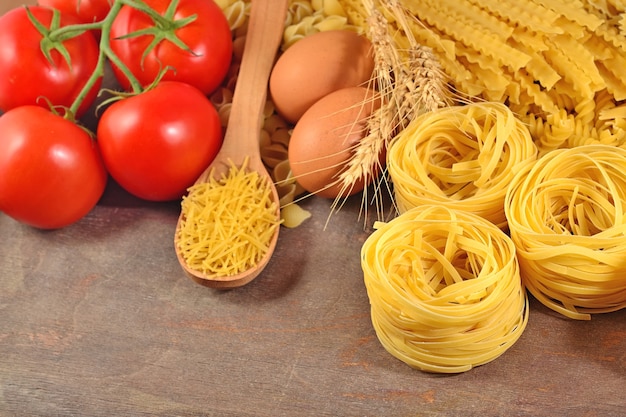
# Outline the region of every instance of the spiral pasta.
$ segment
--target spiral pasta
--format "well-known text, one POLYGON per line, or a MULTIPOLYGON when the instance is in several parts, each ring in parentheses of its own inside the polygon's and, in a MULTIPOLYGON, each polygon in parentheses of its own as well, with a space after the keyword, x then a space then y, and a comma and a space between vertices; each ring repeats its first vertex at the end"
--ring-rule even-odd
POLYGON ((371 308, 371 317, 378 339, 389 353, 411 366, 428 372, 445 373, 465 372, 476 366, 492 361, 501 355, 517 341, 525 329, 529 315, 526 293, 522 287, 514 244, 504 232, 491 223, 476 215, 439 206, 430 205, 409 210, 387 223, 376 223, 376 229, 362 246, 361 263, 371 308))
POLYGON ((544 155, 531 167, 518 173, 512 182, 505 198, 505 208, 511 236, 516 246, 525 287, 544 305, 568 317, 575 319, 590 319, 592 313, 610 312, 626 307, 626 150, 607 145, 591 144, 569 149, 555 150, 544 155))
POLYGON ((506 189, 514 174, 524 166, 536 161, 537 149, 527 129, 505 105, 498 103, 488 102, 442 108, 419 116, 393 141, 388 152, 387 165, 389 175, 394 185, 395 200, 400 213, 424 204, 439 204, 452 208, 474 213, 503 228, 507 225, 503 205, 506 189))

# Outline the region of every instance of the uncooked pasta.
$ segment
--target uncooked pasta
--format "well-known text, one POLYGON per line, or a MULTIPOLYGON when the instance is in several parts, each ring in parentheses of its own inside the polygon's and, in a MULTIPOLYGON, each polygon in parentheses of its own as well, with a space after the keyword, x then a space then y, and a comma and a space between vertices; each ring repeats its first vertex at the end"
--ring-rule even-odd
POLYGON ((448 107, 425 113, 414 120, 392 143, 388 152, 387 164, 389 175, 394 185, 395 200, 400 213, 425 204, 436 204, 477 214, 503 228, 507 225, 503 205, 507 187, 516 172, 537 159, 537 149, 525 125, 503 104, 488 102, 448 107))
POLYGON ((525 329, 528 318, 528 306, 526 294, 522 287, 513 241, 500 229, 477 215, 440 206, 430 205, 409 210, 387 223, 376 223, 376 229, 364 243, 361 253, 361 262, 371 309, 371 319, 378 338, 387 351, 410 366, 427 372, 444 373, 465 372, 476 366, 492 361, 501 355, 517 341, 525 329))
POLYGON ((196 184, 189 189, 188 195, 183 198, 181 223, 176 240, 176 244, 188 267, 212 277, 228 277, 248 270, 261 261, 271 246, 275 230, 280 225, 277 214, 278 208, 272 197, 272 191, 267 178, 254 171, 248 172, 245 164, 240 167, 231 166, 227 174, 217 179, 212 172, 207 181, 196 184))
MULTIPOLYGON (((388 16, 389 31, 397 34, 397 42, 407 49, 412 41, 432 49, 456 91, 468 97, 505 103, 525 122, 530 122, 541 129, 532 129, 531 133, 542 153, 555 148, 576 146, 586 143, 613 143, 626 147, 626 134, 623 115, 614 123, 597 123, 603 108, 593 105, 598 96, 609 96, 614 105, 626 100, 626 78, 622 75, 626 64, 626 39, 624 33, 626 6, 623 1, 609 0, 597 1, 545 0, 537 1, 495 0, 374 0, 375 5, 388 16), (398 22, 410 23, 408 30, 398 22), (562 134, 569 128, 569 135, 562 134)), ((361 0, 337 0, 342 5, 351 24, 366 28, 369 2, 361 0)))
POLYGON ((591 144, 569 149, 555 150, 543 155, 530 169, 519 172, 512 182, 505 201, 505 209, 511 236, 516 246, 525 287, 542 303, 553 310, 573 319, 591 319, 591 314, 614 311, 626 307, 626 150, 606 145, 591 144))

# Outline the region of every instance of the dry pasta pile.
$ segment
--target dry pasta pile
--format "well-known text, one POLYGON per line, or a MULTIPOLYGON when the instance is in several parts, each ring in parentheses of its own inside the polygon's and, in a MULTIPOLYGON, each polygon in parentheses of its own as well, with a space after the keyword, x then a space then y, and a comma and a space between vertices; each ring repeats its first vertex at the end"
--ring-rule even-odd
MULTIPOLYGON (((626 158, 626 81, 621 72, 626 66, 626 3, 615 0, 291 0, 282 50, 304 37, 321 30, 350 29, 370 37, 374 45, 391 45, 393 54, 380 46, 374 84, 389 97, 391 113, 385 115, 394 134, 388 145, 387 171, 398 216, 387 223, 376 222, 375 230, 362 247, 361 263, 377 336, 387 351, 411 366, 430 372, 462 372, 497 358, 515 343, 525 328, 528 319, 527 288, 544 305, 573 319, 588 319, 591 314, 626 308, 626 227, 625 222, 626 158), (405 100, 424 83, 410 76, 418 73, 429 79, 448 82, 450 89, 434 88, 445 100, 433 108, 405 100), (410 58, 417 51, 427 51, 430 65, 410 58), (381 33, 375 22, 388 25, 381 33), (465 104, 452 107, 452 98, 465 104), (405 80, 396 92, 397 80, 405 80), (375 83, 386 76, 388 83, 375 83)), ((303 191, 292 176, 287 157, 291 129, 267 101, 261 146, 262 157, 277 183, 283 210, 296 212, 282 218, 286 225, 296 226, 308 215, 292 203, 303 191)), ((226 125, 251 0, 217 0, 227 15, 235 36, 236 56, 228 82, 212 98, 226 125)))
MULTIPOLYGON (((622 1, 546 0, 539 1, 415 0, 339 0, 353 24, 367 29, 372 3, 386 15, 390 32, 395 31, 397 44, 409 50, 418 43, 431 48, 454 88, 465 103, 500 104, 506 106, 527 128, 540 156, 562 149, 571 149, 570 157, 582 153, 585 145, 604 145, 615 151, 626 146, 626 79, 621 75, 626 63, 626 26, 623 22, 626 5, 622 1)), ((548 260, 541 258, 535 245, 530 250, 519 238, 514 242, 521 246, 525 283, 544 304, 570 317, 581 319, 593 312, 606 312, 624 308, 624 285, 619 273, 608 273, 596 257, 590 265, 581 261, 581 253, 591 254, 601 250, 601 258, 620 249, 610 249, 604 238, 614 232, 615 246, 620 239, 622 207, 615 196, 625 192, 621 180, 610 179, 616 183, 608 192, 582 190, 580 185, 563 184, 541 192, 545 211, 534 212, 533 188, 527 185, 515 200, 501 201, 512 213, 525 212, 524 220, 537 228, 525 238, 535 242, 566 242, 579 232, 589 233, 591 225, 601 230, 583 238, 576 236, 577 245, 563 244, 557 252, 542 252, 541 256, 556 255, 548 260), (579 223, 568 234, 568 240, 545 231, 555 219, 573 215, 579 223), (610 218, 614 218, 615 226, 607 227, 610 218), (608 230, 600 228, 603 220, 608 230), (578 265, 584 272, 575 272, 578 265)), ((483 190, 472 180, 486 174, 497 158, 489 158, 489 148, 467 146, 472 134, 451 134, 461 123, 453 117, 454 107, 422 115, 392 141, 388 157, 388 168, 399 212, 423 204, 443 204, 458 208, 465 206, 501 227, 514 228, 504 206, 497 217, 487 205, 470 204, 480 194, 498 193, 501 200, 503 188, 493 181, 483 190), (451 129, 441 128, 440 114, 445 114, 451 129)), ((551 173, 569 172, 570 160, 556 157, 551 163, 551 173)), ((466 125, 475 128, 481 124, 473 115, 466 125)), ((500 183, 505 185, 516 171, 507 169, 509 177, 500 183)), ((618 267, 621 262, 612 257, 610 267, 618 267)), ((518 168, 530 169, 533 164, 520 164, 518 168)), ((607 181, 608 167, 600 177, 607 181)), ((559 184, 570 180, 561 178, 559 184)))
POLYGON ((576 319, 590 319, 590 314, 614 311, 626 307, 626 150, 605 145, 586 145, 571 149, 556 150, 545 155, 531 168, 520 172, 513 181, 507 195, 505 205, 511 236, 517 247, 523 282, 530 292, 545 305, 568 317, 576 319))
MULTIPOLYGON (((616 0, 593 1, 577 0, 377 0, 378 7, 386 12, 393 30, 398 30, 397 43, 408 50, 413 41, 431 48, 457 91, 469 97, 505 103, 528 125, 541 152, 562 147, 571 147, 586 143, 601 143, 623 146, 626 142, 626 110, 621 102, 626 98, 626 79, 622 76, 626 64, 626 45, 624 17, 626 3, 616 0), (395 22, 407 22, 410 32, 404 32, 395 22)), ((353 24, 366 28, 368 12, 363 0, 339 0, 353 24)))
POLYGON ((437 204, 477 214, 503 228, 507 227, 504 211, 504 198, 507 188, 515 173, 536 160, 537 150, 528 130, 504 104, 486 102, 442 108, 422 114, 400 133, 389 149, 387 163, 389 175, 394 185, 395 200, 400 213, 425 204, 437 204))
POLYGON ((515 343, 524 331, 529 317, 526 294, 522 287, 513 243, 504 232, 491 223, 476 215, 439 206, 423 206, 406 212, 387 223, 377 223, 377 229, 366 241, 362 248, 361 261, 371 309, 372 322, 381 343, 389 353, 411 366, 427 372, 448 373, 464 372, 496 359, 515 343))
POLYGON ((260 262, 269 249, 276 229, 280 224, 277 220, 277 208, 272 198, 272 192, 267 180, 256 172, 247 172, 245 163, 241 168, 231 166, 227 174, 216 180, 212 172, 208 181, 190 187, 188 195, 182 200, 182 213, 184 213, 176 243, 188 267, 212 277, 228 277, 246 271, 260 262))

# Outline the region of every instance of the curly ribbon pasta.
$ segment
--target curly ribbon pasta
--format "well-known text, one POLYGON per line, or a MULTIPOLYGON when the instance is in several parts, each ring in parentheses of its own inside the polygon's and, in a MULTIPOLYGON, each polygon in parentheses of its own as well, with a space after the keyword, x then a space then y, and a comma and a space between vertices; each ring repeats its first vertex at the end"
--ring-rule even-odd
MULTIPOLYGON (((623 116, 614 123, 598 123, 603 108, 593 105, 594 98, 609 95, 614 105, 626 99, 626 79, 622 72, 626 66, 625 7, 623 1, 539 0, 530 1, 504 0, 378 0, 374 3, 382 10, 401 10, 402 17, 411 22, 410 29, 405 32, 393 15, 388 19, 389 31, 397 33, 398 44, 408 43, 409 38, 432 49, 455 89, 465 96, 507 104, 523 122, 539 126, 545 123, 547 128, 532 130, 533 138, 542 153, 558 147, 578 146, 585 143, 614 143, 618 146, 626 146, 625 120, 623 116), (576 130, 586 134, 563 138, 562 132, 550 119, 556 119, 576 126, 576 130), (585 107, 581 109, 579 103, 585 102, 585 107)), ((365 28, 368 11, 363 0, 337 0, 342 5, 350 23, 365 28)))
POLYGON ((555 150, 544 155, 531 167, 518 173, 512 182, 505 199, 505 208, 511 236, 516 246, 524 285, 544 305, 570 318, 589 320, 592 313, 613 312, 626 306, 626 150, 607 145, 591 144, 569 149, 555 150))
POLYGON ((528 130, 507 107, 499 103, 476 103, 463 106, 453 106, 426 113, 415 119, 392 143, 388 152, 387 164, 389 175, 394 185, 395 200, 400 213, 424 204, 436 204, 477 214, 503 228, 507 225, 503 205, 507 187, 516 172, 536 160, 537 150, 528 130))
POLYGON ((361 263, 371 308, 371 317, 378 339, 387 351, 410 366, 427 372, 446 373, 465 372, 476 366, 492 361, 501 355, 517 341, 525 329, 529 315, 527 296, 522 287, 514 244, 504 232, 478 215, 431 205, 409 210, 387 223, 376 223, 376 229, 364 243, 361 253, 361 263))

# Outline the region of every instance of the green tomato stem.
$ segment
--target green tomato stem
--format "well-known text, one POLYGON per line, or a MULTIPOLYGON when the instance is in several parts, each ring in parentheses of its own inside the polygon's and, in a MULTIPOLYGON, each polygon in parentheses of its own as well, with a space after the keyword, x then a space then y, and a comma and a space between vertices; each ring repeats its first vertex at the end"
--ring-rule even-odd
POLYGON ((89 28, 89 30, 101 30, 101 34, 99 46, 99 58, 96 67, 91 75, 70 107, 68 116, 73 118, 80 106, 96 83, 104 74, 105 66, 107 59, 121 71, 129 80, 133 93, 138 94, 142 92, 143 88, 141 84, 128 68, 111 49, 109 40, 112 23, 119 13, 122 7, 125 3, 125 0, 114 0, 110 10, 105 18, 100 22, 89 24, 80 24, 67 26, 59 30, 69 32, 83 28, 89 28))
POLYGON ((183 50, 193 54, 189 47, 176 36, 175 31, 187 25, 196 19, 195 15, 186 18, 175 20, 174 16, 180 0, 172 0, 165 14, 161 15, 149 6, 142 0, 113 0, 110 10, 104 19, 99 22, 77 24, 60 27, 56 24, 48 30, 33 18, 33 22, 45 38, 46 42, 56 45, 56 49, 63 49, 63 41, 70 39, 90 30, 100 30, 99 54, 96 67, 91 75, 66 113, 66 118, 74 120, 76 113, 87 96, 99 79, 104 76, 105 66, 107 60, 121 71, 128 80, 133 94, 139 94, 147 88, 153 87, 169 68, 164 68, 152 85, 144 88, 137 78, 112 50, 110 44, 110 35, 113 22, 123 6, 131 7, 148 15, 154 21, 154 27, 141 31, 129 34, 122 38, 127 38, 144 35, 150 35, 155 37, 142 56, 142 64, 145 57, 154 47, 163 40, 167 40, 173 43, 183 50))
POLYGON ((51 40, 61 42, 72 38, 80 35, 85 32, 92 30, 97 30, 101 29, 102 22, 95 22, 93 23, 86 23, 74 24, 61 27, 51 30, 48 36, 51 40))
MULTIPOLYGON (((150 16, 153 21, 160 21, 165 18, 149 6, 142 0, 119 0, 124 4, 129 6, 150 16)), ((178 4, 179 0, 173 0, 173 3, 178 4)))
POLYGON ((63 44, 63 41, 55 38, 51 35, 60 27, 60 12, 57 10, 54 11, 48 28, 35 18, 28 6, 25 6, 25 10, 30 21, 41 36, 42 38, 40 42, 40 50, 50 65, 56 65, 52 57, 52 51, 55 50, 61 55, 71 70, 71 65, 72 65, 69 53, 63 44))

